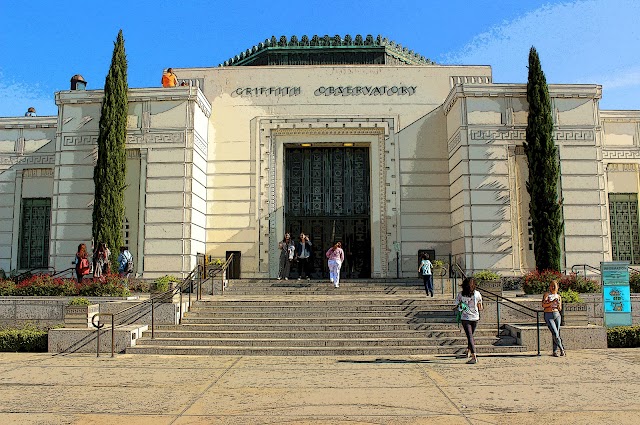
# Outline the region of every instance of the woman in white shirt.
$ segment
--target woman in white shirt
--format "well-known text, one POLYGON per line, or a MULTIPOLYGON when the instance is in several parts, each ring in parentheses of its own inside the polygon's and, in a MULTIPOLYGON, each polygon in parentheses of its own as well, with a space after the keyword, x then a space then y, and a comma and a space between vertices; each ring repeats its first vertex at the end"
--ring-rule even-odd
POLYGON ((471 359, 467 361, 468 365, 477 363, 477 357, 475 347, 475 343, 473 335, 480 317, 478 312, 483 310, 482 297, 480 293, 476 289, 476 284, 474 279, 470 277, 463 280, 462 287, 462 291, 457 294, 456 301, 456 308, 462 312, 461 318, 462 325, 466 335, 468 344, 466 352, 467 357, 471 356, 471 359))
POLYGON ((547 325, 552 334, 553 346, 553 357, 565 356, 565 352, 560 335, 560 331, 561 317, 560 312, 562 309, 562 300, 558 292, 559 287, 558 280, 553 280, 549 286, 549 292, 543 293, 542 305, 544 309, 544 318, 547 325))

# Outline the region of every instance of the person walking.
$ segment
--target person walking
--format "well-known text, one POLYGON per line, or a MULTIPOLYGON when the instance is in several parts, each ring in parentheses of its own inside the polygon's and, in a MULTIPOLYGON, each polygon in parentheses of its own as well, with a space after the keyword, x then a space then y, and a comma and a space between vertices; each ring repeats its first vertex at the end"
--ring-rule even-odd
POLYGON ((86 244, 82 243, 78 245, 78 249, 76 254, 74 263, 75 265, 75 270, 78 283, 82 282, 84 277, 90 273, 90 264, 88 259, 88 255, 86 249, 86 244))
POLYGON ((427 296, 434 297, 433 288, 433 276, 432 272, 433 268, 432 264, 429 259, 429 255, 424 252, 421 256, 421 262, 419 268, 419 272, 422 276, 425 289, 427 296))
POLYGON ((337 241, 326 253, 326 256, 328 260, 328 266, 330 274, 330 280, 335 288, 339 288, 340 272, 341 266, 344 261, 344 252, 341 246, 341 242, 337 241))
POLYGON ((559 285, 558 280, 553 280, 549 285, 549 292, 545 292, 543 295, 542 304, 544 311, 544 318, 548 328, 551 331, 553 343, 553 356, 556 357, 566 355, 560 334, 561 317, 560 312, 562 309, 562 301, 561 297, 558 293, 559 285))
POLYGON ((466 277, 462 284, 462 291, 457 294, 456 301, 456 309, 461 312, 462 325, 466 335, 468 345, 465 351, 466 357, 472 356, 466 363, 473 364, 477 363, 477 358, 474 337, 473 335, 477 326, 480 317, 478 312, 483 310, 482 296, 476 289, 476 283, 473 277, 466 277))
POLYGON ((291 264, 294 258, 295 254, 295 245, 293 241, 290 236, 290 233, 285 233, 283 240, 279 244, 280 254, 278 280, 283 279, 287 281, 290 273, 291 264))
POLYGON ((295 258, 298 263, 298 280, 300 280, 306 276, 306 280, 310 280, 311 268, 312 254, 313 256, 312 248, 312 244, 308 236, 301 232, 299 239, 295 246, 295 258))
POLYGON ((94 277, 99 278, 104 274, 108 274, 110 266, 109 261, 110 252, 108 248, 104 242, 98 244, 98 248, 94 254, 93 258, 94 268, 94 277))
POLYGON ((121 246, 120 249, 120 253, 117 260, 119 267, 118 271, 120 276, 128 279, 130 274, 132 273, 134 268, 133 257, 129 251, 127 246, 121 246))

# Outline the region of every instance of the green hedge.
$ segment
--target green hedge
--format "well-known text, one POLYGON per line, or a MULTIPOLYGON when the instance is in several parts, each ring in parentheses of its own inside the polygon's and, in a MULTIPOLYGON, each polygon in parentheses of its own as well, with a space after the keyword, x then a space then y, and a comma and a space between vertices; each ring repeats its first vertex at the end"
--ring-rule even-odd
POLYGON ((636 325, 634 326, 623 326, 607 329, 608 348, 631 348, 640 347, 640 325, 636 325))
POLYGON ((48 348, 48 331, 31 327, 27 327, 22 329, 12 329, 0 330, 0 352, 47 352, 48 348))

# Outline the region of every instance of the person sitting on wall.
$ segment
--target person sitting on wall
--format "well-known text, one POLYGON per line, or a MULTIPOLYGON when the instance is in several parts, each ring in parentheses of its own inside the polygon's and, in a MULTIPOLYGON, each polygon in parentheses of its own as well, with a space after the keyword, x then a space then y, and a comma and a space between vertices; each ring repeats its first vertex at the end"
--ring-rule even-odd
POLYGON ((35 117, 37 116, 36 111, 34 107, 29 107, 27 112, 25 114, 26 117, 35 117))
POLYGON ((176 87, 177 85, 177 78, 175 74, 173 72, 172 68, 169 68, 163 73, 161 81, 163 87, 176 87))

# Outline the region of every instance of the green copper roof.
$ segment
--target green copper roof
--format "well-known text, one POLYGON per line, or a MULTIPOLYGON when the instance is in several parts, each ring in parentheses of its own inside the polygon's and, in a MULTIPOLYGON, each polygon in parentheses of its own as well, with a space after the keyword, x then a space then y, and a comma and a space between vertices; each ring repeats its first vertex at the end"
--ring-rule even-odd
POLYGON ((360 34, 352 38, 349 34, 342 38, 339 34, 332 37, 326 35, 322 37, 315 35, 310 38, 305 35, 299 39, 295 35, 289 38, 282 36, 278 39, 274 36, 231 58, 218 66, 304 65, 317 64, 325 65, 340 64, 369 64, 392 65, 434 65, 434 62, 402 46, 379 35, 375 38, 371 35, 367 35, 364 39, 360 34))

